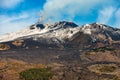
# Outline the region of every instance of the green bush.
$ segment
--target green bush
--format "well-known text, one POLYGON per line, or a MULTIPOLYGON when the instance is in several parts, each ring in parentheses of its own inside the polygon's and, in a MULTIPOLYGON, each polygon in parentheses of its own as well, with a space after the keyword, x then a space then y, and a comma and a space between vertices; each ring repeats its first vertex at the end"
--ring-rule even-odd
POLYGON ((98 70, 102 71, 100 72, 112 72, 117 69, 116 68, 115 66, 114 66, 104 66, 98 70))
POLYGON ((49 71, 51 70, 47 68, 33 68, 31 69, 30 69, 23 71, 19 73, 20 75, 20 79, 23 80, 49 80, 53 75, 53 73, 49 71))
POLYGON ((0 44, 0 50, 7 50, 11 47, 9 45, 5 44, 0 44))
POLYGON ((106 47, 102 47, 98 48, 92 49, 92 51, 97 52, 102 51, 100 52, 110 51, 114 51, 115 49, 114 48, 106 47))
POLYGON ((120 80, 120 78, 117 77, 119 76, 116 76, 112 79, 115 80, 120 80))

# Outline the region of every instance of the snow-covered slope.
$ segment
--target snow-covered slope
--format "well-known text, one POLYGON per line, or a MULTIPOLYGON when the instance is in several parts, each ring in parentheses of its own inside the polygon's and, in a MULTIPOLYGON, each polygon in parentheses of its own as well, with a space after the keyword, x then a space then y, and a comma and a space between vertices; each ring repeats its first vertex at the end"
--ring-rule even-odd
POLYGON ((106 40, 120 41, 120 29, 113 28, 106 25, 95 23, 91 24, 87 24, 82 26, 81 27, 72 22, 61 21, 63 22, 59 22, 52 24, 45 24, 37 23, 30 26, 22 30, 3 35, 0 36, 0 43, 5 42, 11 41, 19 38, 35 38, 32 40, 37 40, 39 38, 49 39, 52 38, 56 38, 56 39, 64 42, 64 40, 68 39, 68 40, 72 38, 76 35, 80 35, 77 33, 82 32, 83 34, 90 35, 90 37, 94 40, 92 41, 101 40, 107 41, 106 40))
POLYGON ((29 27, 28 27, 25 29, 15 32, 10 33, 3 35, 0 36, 0 42, 5 42, 9 41, 22 37, 29 37, 37 34, 36 38, 37 37, 49 38, 53 37, 60 38, 58 39, 68 38, 72 36, 72 34, 74 34, 78 31, 80 30, 76 30, 78 29, 73 27, 77 27, 77 25, 71 22, 67 22, 63 21, 64 22, 61 22, 53 24, 40 24, 40 23, 32 25, 29 27))
POLYGON ((94 24, 88 24, 84 25, 82 29, 84 33, 86 33, 91 34, 91 38, 92 37, 95 39, 100 39, 105 41, 106 40, 116 41, 120 41, 120 29, 115 28, 102 24, 96 23, 92 23, 94 24))

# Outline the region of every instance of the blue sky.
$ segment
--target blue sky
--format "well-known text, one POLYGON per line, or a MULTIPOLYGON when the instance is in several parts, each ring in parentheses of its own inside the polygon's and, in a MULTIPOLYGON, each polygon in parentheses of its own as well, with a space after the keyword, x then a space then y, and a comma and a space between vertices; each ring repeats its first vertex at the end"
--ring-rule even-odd
POLYGON ((80 25, 84 25, 83 24, 96 22, 109 25, 115 27, 120 28, 120 0, 0 0, 0 34, 8 33, 11 32, 19 30, 29 26, 30 25, 37 22, 38 20, 42 20, 44 22, 56 22, 64 20, 71 21, 72 21, 80 25))

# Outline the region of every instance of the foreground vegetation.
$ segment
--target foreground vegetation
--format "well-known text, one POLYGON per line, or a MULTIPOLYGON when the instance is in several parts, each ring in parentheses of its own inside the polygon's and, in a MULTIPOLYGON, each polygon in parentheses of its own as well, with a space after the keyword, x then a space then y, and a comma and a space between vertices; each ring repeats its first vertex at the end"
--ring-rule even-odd
POLYGON ((98 48, 95 48, 90 51, 96 52, 100 52, 99 51, 103 52, 108 51, 114 51, 115 49, 114 48, 106 47, 102 47, 98 48))
POLYGON ((0 50, 7 50, 11 47, 9 45, 5 44, 0 44, 0 50))
POLYGON ((108 66, 106 65, 99 69, 100 72, 111 72, 115 71, 117 67, 115 66, 108 66))
POLYGON ((20 75, 20 79, 23 80, 49 80, 51 77, 52 79, 53 73, 49 71, 51 70, 47 68, 32 68, 27 70, 26 70, 19 73, 20 75))

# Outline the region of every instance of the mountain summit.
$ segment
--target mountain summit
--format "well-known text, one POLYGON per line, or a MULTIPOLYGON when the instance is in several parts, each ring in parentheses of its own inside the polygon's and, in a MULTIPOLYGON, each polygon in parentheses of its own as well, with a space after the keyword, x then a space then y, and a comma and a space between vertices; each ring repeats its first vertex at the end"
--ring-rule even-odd
MULTIPOLYGON (((120 78, 120 29, 114 28, 107 25, 97 23, 87 24, 80 26, 72 22, 60 21, 62 22, 57 22, 53 24, 48 24, 37 23, 27 27, 25 29, 0 36, 0 63, 1 61, 0 71, 3 73, 0 73, 0 80, 18 80, 19 76, 19 72, 23 71, 23 69, 32 68, 33 71, 35 65, 39 69, 38 65, 41 64, 40 66, 44 65, 48 68, 53 72, 55 76, 51 79, 44 78, 44 79, 51 80, 103 80, 119 80, 120 78), (18 78, 16 78, 16 73, 18 76, 18 78), (10 77, 14 74, 14 77, 10 77), (20 63, 22 62, 20 61, 24 62, 26 63, 20 63), (27 65, 29 62, 29 66, 27 65), (11 73, 12 70, 12 75, 11 73)), ((34 71, 29 74, 34 75, 34 71)), ((47 71, 43 69, 42 71, 47 71)), ((40 75, 42 75, 41 72, 40 75)), ((21 76, 20 79, 22 79, 21 76)))
POLYGON ((26 45, 27 48, 27 45, 38 46, 44 45, 49 45, 50 48, 52 46, 57 47, 69 47, 74 48, 72 47, 82 48, 86 46, 91 46, 99 44, 97 43, 104 45, 109 45, 113 44, 120 43, 120 29, 114 28, 103 24, 95 23, 90 24, 86 24, 82 26, 78 26, 78 25, 72 22, 60 21, 62 22, 57 22, 53 24, 45 24, 37 23, 30 26, 22 30, 3 35, 0 36, 0 43, 13 42, 18 40, 22 40, 26 43, 22 43, 25 45, 21 45, 22 47, 26 45), (34 44, 37 43, 39 44, 34 44))

